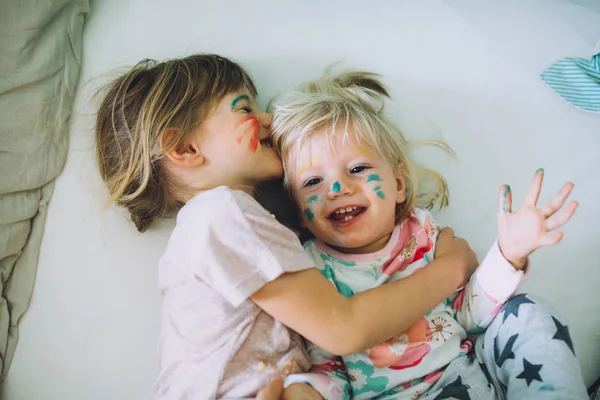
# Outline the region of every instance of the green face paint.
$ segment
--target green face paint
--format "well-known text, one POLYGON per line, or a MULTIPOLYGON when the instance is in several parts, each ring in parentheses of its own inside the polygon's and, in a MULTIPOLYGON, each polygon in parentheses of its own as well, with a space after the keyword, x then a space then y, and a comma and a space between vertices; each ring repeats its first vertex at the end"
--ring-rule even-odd
POLYGON ((341 186, 339 182, 337 180, 332 186, 332 190, 336 193, 340 193, 341 189, 341 186))
POLYGON ((244 100, 249 100, 249 96, 245 94, 243 94, 235 98, 232 102, 231 106, 231 110, 235 110, 234 109, 237 103, 241 100, 246 99, 244 100))
POLYGON ((306 202, 309 204, 313 204, 318 201, 318 196, 316 195, 314 195, 309 197, 306 200, 306 202))
POLYGON ((376 192, 377 196, 382 199, 385 199, 385 196, 381 189, 381 186, 378 185, 373 188, 373 191, 376 192))
POLYGON ((385 196, 383 192, 381 191, 377 191, 376 193, 378 197, 382 199, 383 201, 385 198, 385 196))
POLYGON ((382 181, 381 177, 377 174, 372 174, 367 177, 367 184, 368 182, 377 181, 382 181))
POLYGON ((309 222, 312 222, 314 219, 314 215, 310 209, 311 208, 305 208, 303 212, 304 214, 307 218, 309 222))

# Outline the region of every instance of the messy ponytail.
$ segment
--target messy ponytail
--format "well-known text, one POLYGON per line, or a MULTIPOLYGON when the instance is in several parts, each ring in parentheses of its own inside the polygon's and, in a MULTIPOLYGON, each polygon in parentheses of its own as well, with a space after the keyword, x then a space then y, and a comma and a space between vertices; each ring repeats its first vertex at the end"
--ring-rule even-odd
POLYGON ((105 89, 106 94, 99 107, 95 131, 97 158, 100 174, 108 189, 109 195, 108 204, 116 204, 127 208, 138 231, 143 232, 148 228, 154 219, 170 215, 178 210, 183 204, 177 195, 178 185, 174 178, 167 174, 162 164, 164 155, 184 143, 191 132, 204 120, 215 105, 227 94, 245 88, 256 95, 256 90, 250 78, 238 64, 217 55, 203 54, 162 62, 146 59, 135 65, 129 72, 109 83, 105 89))
MULTIPOLYGON (((270 111, 275 114, 271 127, 274 136, 273 141, 283 160, 285 172, 284 184, 290 189, 289 175, 291 158, 310 137, 313 133, 330 128, 329 139, 330 143, 336 134, 336 130, 342 123, 344 139, 348 137, 348 126, 352 127, 356 140, 377 150, 393 170, 402 164, 406 188, 406 201, 397 207, 396 220, 401 221, 408 217, 415 206, 431 209, 437 202, 441 208, 448 204, 448 189, 446 181, 440 174, 430 169, 419 166, 409 159, 406 152, 410 144, 396 125, 387 119, 384 113, 385 99, 390 97, 386 88, 378 79, 378 75, 366 72, 348 72, 333 77, 327 73, 320 80, 307 83, 299 91, 279 96, 270 103, 270 111)), ((444 142, 429 142, 452 154, 451 149, 444 142)))

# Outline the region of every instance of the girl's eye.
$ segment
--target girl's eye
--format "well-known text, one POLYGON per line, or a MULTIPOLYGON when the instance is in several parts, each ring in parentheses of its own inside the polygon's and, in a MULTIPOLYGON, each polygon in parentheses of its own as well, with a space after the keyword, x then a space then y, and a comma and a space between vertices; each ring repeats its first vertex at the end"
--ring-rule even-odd
POLYGON ((357 174, 364 171, 368 169, 369 167, 364 165, 360 165, 358 166, 352 167, 350 171, 353 174, 357 174))
POLYGON ((309 187, 314 186, 320 183, 321 181, 321 179, 319 178, 310 178, 304 185, 304 187, 309 187))
POLYGON ((246 107, 243 107, 240 109, 247 113, 252 113, 253 110, 249 107, 245 106, 246 107))

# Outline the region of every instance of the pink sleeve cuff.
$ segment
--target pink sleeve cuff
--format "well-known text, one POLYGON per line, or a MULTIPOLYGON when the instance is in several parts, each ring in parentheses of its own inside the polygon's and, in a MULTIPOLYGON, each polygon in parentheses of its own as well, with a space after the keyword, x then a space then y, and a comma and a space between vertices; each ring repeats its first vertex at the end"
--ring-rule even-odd
POLYGON ((483 261, 477 270, 475 278, 486 294, 492 297, 497 301, 502 302, 506 301, 510 296, 514 294, 518 287, 524 280, 527 275, 525 271, 529 268, 529 259, 524 269, 520 271, 515 269, 504 257, 501 252, 497 240, 496 240, 483 261))

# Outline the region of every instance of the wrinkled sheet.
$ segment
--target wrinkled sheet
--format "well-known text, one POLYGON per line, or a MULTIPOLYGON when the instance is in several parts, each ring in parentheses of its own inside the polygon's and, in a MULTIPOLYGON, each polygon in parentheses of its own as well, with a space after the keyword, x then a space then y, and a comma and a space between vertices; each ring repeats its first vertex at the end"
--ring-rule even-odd
POLYGON ((0 7, 0 294, 0 366, 2 380, 7 376, 17 341, 19 321, 28 308, 35 280, 40 246, 45 224, 47 207, 54 189, 54 181, 61 171, 66 160, 69 142, 68 127, 75 90, 81 66, 82 34, 84 21, 89 8, 86 0, 23 0, 1 2, 0 7))

